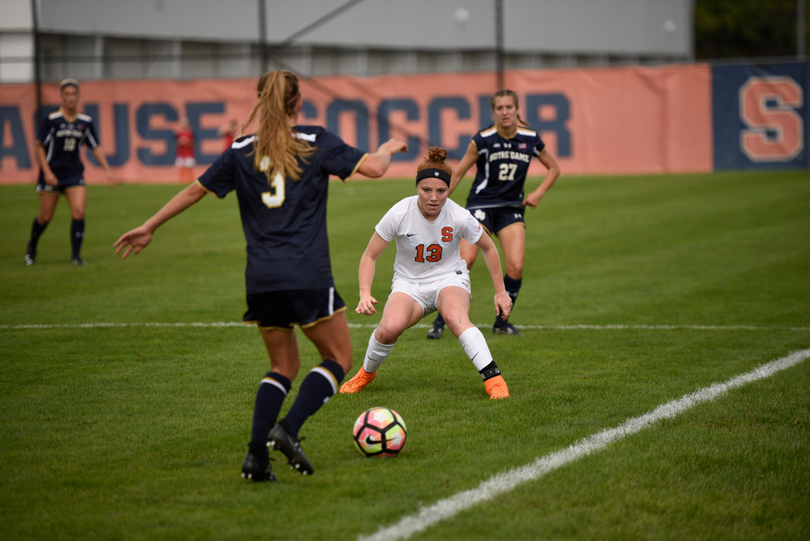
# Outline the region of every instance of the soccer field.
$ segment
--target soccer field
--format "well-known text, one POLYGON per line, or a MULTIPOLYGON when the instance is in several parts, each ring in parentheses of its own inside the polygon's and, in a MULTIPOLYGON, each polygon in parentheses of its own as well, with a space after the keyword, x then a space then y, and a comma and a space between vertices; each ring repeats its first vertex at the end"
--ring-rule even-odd
MULTIPOLYGON (((351 540, 373 536, 426 540, 649 539, 810 539, 810 387, 810 337, 810 176, 805 172, 614 177, 561 178, 537 209, 527 211, 527 255, 522 289, 511 320, 525 336, 491 336, 493 288, 482 260, 474 266, 471 320, 481 326, 512 393, 508 400, 490 401, 474 368, 449 332, 440 342, 425 339, 428 321, 404 334, 372 384, 359 395, 337 395, 302 428, 303 446, 315 469, 314 477, 301 477, 288 470, 283 459, 273 463, 280 482, 253 484, 239 477, 250 429, 255 390, 270 364, 256 328, 239 325, 244 308, 244 241, 234 194, 221 201, 210 196, 162 227, 144 252, 122 262, 110 245, 124 232, 142 223, 179 190, 180 186, 130 185, 88 187, 85 268, 69 266, 69 210, 64 199, 40 241, 36 266, 26 268, 22 256, 38 203, 32 186, 1 186, 0 385, 0 521, 3 539, 351 540), (357 415, 373 406, 387 406, 401 413, 410 431, 403 452, 396 459, 366 459, 353 446, 350 430, 357 415), (806 352, 794 365, 692 404, 670 417, 660 415, 636 431, 626 424, 666 404, 799 351, 806 352), (622 435, 487 498, 486 482, 499 474, 519 476, 539 458, 549 460, 589 437, 620 426, 622 435), (432 522, 430 509, 451 509, 432 522)), ((330 184, 329 229, 336 286, 349 307, 356 371, 378 318, 356 316, 358 262, 376 223, 393 203, 416 192, 412 181, 354 181, 330 184)), ((373 294, 383 304, 390 288, 394 246, 378 262, 373 294)), ((316 350, 299 334, 303 367, 294 387, 319 360, 316 350)), ((468 179, 453 199, 464 203, 468 179)))

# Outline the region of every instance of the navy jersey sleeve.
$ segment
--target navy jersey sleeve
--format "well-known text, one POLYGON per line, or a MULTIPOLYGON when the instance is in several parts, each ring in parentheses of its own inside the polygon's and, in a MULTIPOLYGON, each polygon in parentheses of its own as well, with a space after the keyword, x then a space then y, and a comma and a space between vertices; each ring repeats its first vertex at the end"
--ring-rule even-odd
POLYGON ((85 144, 91 148, 91 149, 95 149, 99 144, 97 134, 92 120, 87 122, 85 135, 84 140, 85 144))
POLYGON ((353 174, 366 153, 345 143, 340 137, 328 131, 324 130, 317 138, 317 145, 323 153, 321 157, 324 168, 328 173, 339 177, 344 180, 353 174))
POLYGON ((539 156, 541 152, 545 149, 546 145, 538 135, 536 138, 534 149, 534 155, 539 156))
POLYGON ((52 122, 50 118, 46 117, 41 123, 37 135, 37 140, 44 145, 48 142, 47 140, 52 126, 52 122))
POLYGON ((203 174, 199 179, 199 182, 205 190, 216 195, 217 197, 222 198, 235 189, 236 185, 235 156, 231 147, 218 157, 215 161, 203 174))
POLYGON ((475 145, 477 150, 481 151, 480 150, 486 147, 486 144, 480 132, 478 132, 473 136, 472 141, 475 145))

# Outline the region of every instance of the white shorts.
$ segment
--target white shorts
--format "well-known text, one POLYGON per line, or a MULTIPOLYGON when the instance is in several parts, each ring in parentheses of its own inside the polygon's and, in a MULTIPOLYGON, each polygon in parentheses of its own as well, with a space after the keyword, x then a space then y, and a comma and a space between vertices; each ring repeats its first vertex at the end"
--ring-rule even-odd
POLYGON ((423 310, 423 317, 428 314, 437 310, 437 304, 439 295, 442 290, 447 287, 452 286, 464 288, 471 297, 471 289, 470 284, 469 271, 465 269, 462 271, 458 271, 439 277, 434 281, 425 283, 419 282, 413 282, 400 278, 394 278, 392 285, 391 292, 399 292, 407 294, 419 304, 423 310))
POLYGON ((193 157, 177 157, 175 163, 176 166, 179 167, 192 168, 196 166, 196 159, 193 157))

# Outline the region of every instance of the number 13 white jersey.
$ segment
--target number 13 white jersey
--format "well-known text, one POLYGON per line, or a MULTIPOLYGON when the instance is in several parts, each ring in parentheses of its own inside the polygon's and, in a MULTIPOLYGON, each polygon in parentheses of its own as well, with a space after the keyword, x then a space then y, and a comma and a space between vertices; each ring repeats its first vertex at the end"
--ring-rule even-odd
POLYGON ((479 223, 467 210, 448 198, 436 219, 431 222, 424 217, 418 207, 418 196, 414 195, 398 202, 390 209, 375 227, 375 231, 387 242, 396 239, 397 252, 394 267, 394 277, 413 282, 431 282, 449 274, 466 269, 466 264, 460 257, 459 242, 463 238, 474 245, 484 232, 479 223))

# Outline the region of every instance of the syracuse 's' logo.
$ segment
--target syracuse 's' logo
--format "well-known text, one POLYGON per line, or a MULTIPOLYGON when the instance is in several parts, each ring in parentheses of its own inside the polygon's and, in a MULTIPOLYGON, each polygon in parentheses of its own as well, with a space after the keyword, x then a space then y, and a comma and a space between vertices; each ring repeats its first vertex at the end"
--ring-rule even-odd
POLYGON ((757 162, 768 162, 791 161, 803 150, 804 138, 803 119, 795 109, 803 107, 803 89, 791 77, 750 77, 739 90, 740 118, 747 128, 741 131, 740 136, 741 151, 751 160, 757 162))

